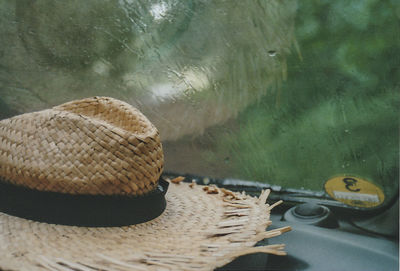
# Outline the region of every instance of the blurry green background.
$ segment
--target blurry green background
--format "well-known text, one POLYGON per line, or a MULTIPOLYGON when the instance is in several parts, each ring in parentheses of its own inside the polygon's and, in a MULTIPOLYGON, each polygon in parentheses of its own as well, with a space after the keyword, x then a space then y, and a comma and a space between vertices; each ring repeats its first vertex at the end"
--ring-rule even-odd
POLYGON ((398 174, 399 170, 398 141, 400 57, 399 6, 395 1, 344 1, 299 1, 295 24, 295 34, 299 47, 299 52, 295 48, 287 60, 287 80, 272 93, 268 95, 239 115, 235 123, 209 131, 203 138, 198 140, 197 145, 209 145, 208 150, 201 152, 202 158, 208 161, 210 166, 214 164, 225 164, 226 170, 233 177, 270 183, 289 187, 322 190, 324 182, 334 176, 347 174, 364 178, 384 187, 386 194, 395 193, 398 188, 398 174), (271 94, 277 98, 271 100, 271 94))
POLYGON ((399 120, 400 6, 396 0, 312 1, 201 0, 85 1, 11 0, 0 2, 0 119, 23 113, 44 109, 70 100, 97 95, 105 95, 123 100, 140 109, 159 129, 164 146, 166 170, 212 177, 235 178, 271 183, 286 187, 322 190, 325 181, 336 175, 353 175, 379 184, 389 196, 398 191, 399 153, 399 120))

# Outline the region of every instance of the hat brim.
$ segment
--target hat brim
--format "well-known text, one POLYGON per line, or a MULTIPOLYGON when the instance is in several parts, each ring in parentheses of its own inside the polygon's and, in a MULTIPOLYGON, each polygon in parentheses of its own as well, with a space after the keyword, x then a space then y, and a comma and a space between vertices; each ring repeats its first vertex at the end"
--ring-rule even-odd
POLYGON ((272 207, 265 203, 269 191, 264 191, 258 198, 217 188, 185 183, 170 184, 166 197, 167 206, 164 212, 158 217, 150 221, 135 225, 120 227, 86 227, 66 226, 36 222, 0 213, 0 269, 11 270, 80 270, 84 271, 103 270, 157 270, 161 269, 172 270, 211 270, 224 265, 241 255, 258 252, 284 254, 282 245, 272 245, 264 247, 252 247, 260 240, 278 235, 288 229, 279 229, 267 232, 265 231, 270 222, 270 211, 272 207))

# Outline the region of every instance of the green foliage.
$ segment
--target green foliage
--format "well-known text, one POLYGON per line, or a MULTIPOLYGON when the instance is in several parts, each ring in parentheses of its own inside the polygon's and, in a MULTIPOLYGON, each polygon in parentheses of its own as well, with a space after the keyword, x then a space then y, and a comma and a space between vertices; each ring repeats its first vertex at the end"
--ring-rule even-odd
POLYGON ((238 177, 293 187, 321 190, 324 181, 335 175, 350 174, 366 178, 379 184, 389 191, 398 186, 398 136, 399 80, 400 46, 399 21, 395 14, 395 8, 390 3, 372 0, 368 1, 344 1, 299 1, 299 6, 296 23, 296 37, 300 47, 301 55, 292 54, 288 60, 288 81, 283 84, 278 106, 269 96, 264 98, 257 105, 250 107, 239 116, 240 131, 235 134, 223 134, 216 138, 222 138, 216 144, 218 152, 224 153, 229 150, 232 169, 238 177))

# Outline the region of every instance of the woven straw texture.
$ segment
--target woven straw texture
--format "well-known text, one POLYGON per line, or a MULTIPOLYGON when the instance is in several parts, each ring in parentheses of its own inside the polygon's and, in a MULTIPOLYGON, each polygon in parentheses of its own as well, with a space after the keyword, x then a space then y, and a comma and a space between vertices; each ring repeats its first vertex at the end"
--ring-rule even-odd
POLYGON ((94 97, 64 104, 48 110, 20 115, 0 122, 0 177, 11 183, 39 190, 73 194, 128 195, 143 195, 155 188, 163 168, 163 154, 158 131, 139 111, 128 104, 111 98, 103 97, 94 97))
POLYGON ((290 229, 284 228, 268 231, 264 231, 270 223, 270 211, 274 206, 265 204, 269 191, 265 191, 257 198, 217 188, 185 183, 171 183, 166 196, 167 207, 163 214, 151 221, 141 224, 123 227, 99 228, 92 228, 54 225, 26 220, 0 213, 0 269, 9 270, 36 270, 85 271, 101 270, 105 271, 118 270, 211 270, 224 265, 241 255, 258 252, 284 255, 283 245, 270 245, 263 247, 252 247, 260 240, 278 235, 290 229))

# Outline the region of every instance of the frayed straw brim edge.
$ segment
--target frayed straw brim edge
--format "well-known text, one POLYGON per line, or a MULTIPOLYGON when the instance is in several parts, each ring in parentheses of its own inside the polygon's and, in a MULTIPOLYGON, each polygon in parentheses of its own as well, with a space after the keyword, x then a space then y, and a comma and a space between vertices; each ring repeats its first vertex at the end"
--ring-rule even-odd
MULTIPOLYGON (((125 260, 120 260, 100 253, 96 254, 97 259, 87 262, 84 260, 73 261, 59 257, 53 258, 43 255, 38 255, 35 264, 45 270, 76 271, 87 271, 102 270, 106 271, 117 270, 127 271, 128 270, 153 270, 155 266, 169 270, 178 270, 180 266, 176 263, 189 264, 194 268, 186 268, 182 270, 212 270, 218 267, 221 267, 229 263, 239 256, 256 253, 265 253, 277 255, 286 255, 283 244, 276 244, 264 246, 253 247, 257 242, 267 238, 278 236, 285 232, 290 231, 291 227, 285 227, 268 231, 264 231, 271 223, 269 216, 270 210, 282 202, 281 200, 271 205, 265 203, 270 191, 268 190, 263 191, 257 200, 258 207, 268 214, 268 220, 257 226, 260 230, 249 240, 240 240, 236 233, 240 232, 241 225, 245 223, 246 219, 240 219, 246 216, 243 211, 246 207, 243 201, 244 194, 235 193, 225 189, 212 186, 202 186, 202 190, 208 194, 223 194, 223 201, 225 205, 231 207, 227 212, 225 220, 221 222, 217 229, 208 233, 210 237, 221 236, 225 237, 231 235, 235 238, 233 241, 243 245, 241 248, 220 257, 193 257, 185 255, 174 255, 151 253, 144 253, 141 255, 136 253, 125 260), (144 267, 143 264, 147 264, 148 268, 144 267), (134 264, 139 262, 141 265, 134 264)), ((2 270, 17 270, 14 266, 7 269, 7 265, 3 266, 0 262, 0 267, 6 268, 2 270)), ((213 248, 212 244, 206 249, 218 249, 218 247, 213 248)), ((189 184, 191 188, 195 184, 189 184)), ((181 185, 177 182, 176 185, 181 185)))

